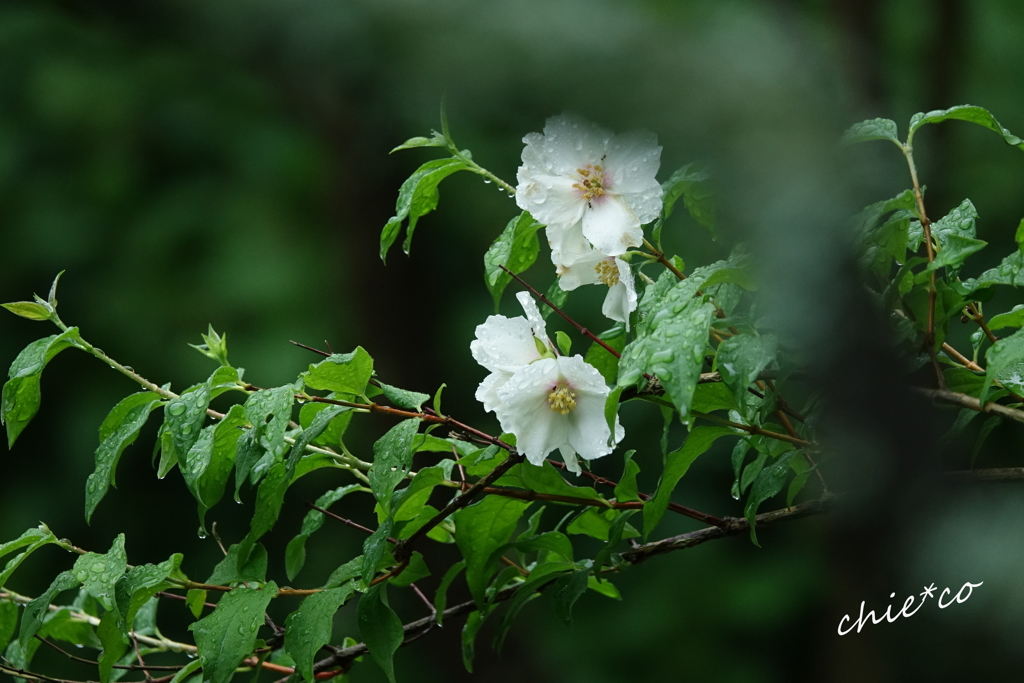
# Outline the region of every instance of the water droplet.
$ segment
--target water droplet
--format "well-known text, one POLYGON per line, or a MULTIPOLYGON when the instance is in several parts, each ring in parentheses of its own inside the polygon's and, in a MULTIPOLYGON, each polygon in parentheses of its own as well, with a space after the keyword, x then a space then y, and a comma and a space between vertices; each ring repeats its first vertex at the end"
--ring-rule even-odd
POLYGON ((88 571, 81 570, 75 574, 75 579, 81 582, 86 581, 89 577, 88 571))
POLYGON ((97 572, 102 572, 106 570, 106 565, 101 562, 95 562, 91 567, 92 571, 97 572))
POLYGON ((173 416, 179 416, 186 411, 186 404, 180 401, 175 401, 169 405, 167 409, 169 414, 173 416))
POLYGON ((191 424, 186 424, 182 425, 181 430, 182 434, 186 435, 190 434, 193 430, 193 428, 191 424))

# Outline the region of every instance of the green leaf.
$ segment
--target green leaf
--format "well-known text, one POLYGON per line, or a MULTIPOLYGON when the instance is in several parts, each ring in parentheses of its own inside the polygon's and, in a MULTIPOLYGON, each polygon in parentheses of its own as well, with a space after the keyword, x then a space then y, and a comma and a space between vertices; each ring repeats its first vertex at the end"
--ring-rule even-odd
POLYGON ((95 469, 87 479, 86 488, 85 516, 88 523, 99 503, 107 493, 111 485, 115 485, 115 472, 117 464, 125 448, 135 441, 153 409, 162 404, 158 394, 146 391, 131 395, 121 401, 110 411, 100 428, 99 433, 100 444, 95 453, 95 469))
POLYGON ((636 478, 640 471, 640 467, 633 458, 636 450, 629 450, 624 455, 625 464, 623 473, 617 485, 614 489, 614 493, 616 501, 621 502, 634 502, 640 500, 636 478))
POLYGON ((790 451, 777 458, 775 462, 762 470, 752 485, 744 510, 744 514, 750 525, 752 543, 760 545, 756 537, 755 520, 757 510, 762 503, 778 494, 784 486, 790 471, 790 462, 797 453, 796 451, 790 451))
POLYGON ((790 460, 790 466, 796 474, 788 487, 786 507, 791 507, 796 496, 802 489, 810 476, 812 470, 804 458, 795 457, 790 460))
POLYGON ((988 322, 989 330, 995 330, 1010 327, 1014 327, 1019 328, 1024 326, 1024 305, 1015 305, 1011 311, 993 316, 988 322))
MULTIPOLYGON (((545 296, 555 307, 563 308, 568 299, 569 292, 560 288, 558 279, 556 278, 545 292, 545 296)), ((546 320, 554 310, 549 306, 542 306, 540 309, 542 318, 546 320)))
POLYGON ((428 568, 422 555, 419 551, 414 551, 411 556, 407 567, 397 576, 390 579, 389 583, 396 587, 402 588, 431 575, 429 568, 428 568))
POLYGON ((683 197, 685 206, 695 220, 715 235, 715 224, 713 198, 708 186, 709 175, 704 171, 696 169, 693 164, 688 164, 673 173, 671 177, 662 184, 663 194, 663 206, 661 214, 652 227, 652 232, 655 242, 660 244, 664 222, 671 215, 678 198, 683 197))
POLYGON ((158 592, 173 584, 167 582, 168 577, 177 572, 182 561, 182 554, 173 554, 169 559, 159 564, 149 564, 132 567, 116 581, 114 594, 117 610, 121 617, 120 628, 125 632, 132 630, 136 616, 141 608, 158 592))
POLYGON ((39 631, 49 611, 49 607, 59 593, 78 587, 81 582, 76 578, 74 571, 66 571, 57 575, 46 591, 28 603, 25 607, 22 620, 19 638, 19 642, 22 649, 27 648, 28 644, 39 631))
POLYGON ((379 665, 391 683, 396 683, 393 664, 393 655, 404 639, 404 633, 401 621, 388 604, 385 582, 372 587, 361 597, 357 606, 357 620, 361 636, 375 662, 379 665))
POLYGON ((701 370, 711 322, 715 309, 713 305, 704 302, 696 294, 705 278, 696 272, 686 280, 678 281, 672 273, 666 271, 655 285, 646 289, 640 308, 645 318, 638 327, 638 337, 624 348, 619 365, 618 387, 623 388, 633 384, 645 373, 656 374, 681 416, 687 416, 701 370))
POLYGON ((863 121, 852 126, 843 133, 842 140, 843 144, 854 144, 867 141, 878 140, 888 140, 903 148, 898 138, 897 124, 889 119, 877 118, 863 121))
POLYGON ((988 393, 992 385, 1003 373, 1019 363, 1024 362, 1024 330, 1019 330, 1012 335, 1000 339, 986 351, 986 375, 979 396, 979 400, 983 405, 988 399, 988 393))
MULTIPOLYGON (((928 272, 944 266, 954 276, 958 273, 965 259, 971 254, 983 248, 987 243, 976 239, 976 223, 978 214, 971 200, 964 200, 960 205, 932 225, 931 232, 939 247, 934 260, 927 268, 928 272)), ((916 249, 923 241, 923 228, 918 220, 911 224, 908 234, 910 247, 916 249)))
POLYGON ((256 646, 257 633, 265 620, 264 611, 277 593, 277 585, 270 581, 260 589, 238 588, 223 594, 216 608, 211 614, 189 626, 189 630, 193 632, 204 674, 204 680, 208 683, 225 683, 231 679, 238 664, 253 652, 256 646))
POLYGON ((948 120, 960 120, 977 124, 993 131, 1000 135, 1006 143, 1024 150, 1024 141, 1012 133, 1000 124, 989 111, 981 107, 966 105, 959 105, 948 109, 917 113, 911 118, 908 142, 920 127, 926 124, 937 123, 948 120))
POLYGON ((540 493, 594 500, 603 500, 602 496, 592 487, 584 487, 574 486, 566 481, 550 462, 544 461, 540 467, 526 462, 516 466, 504 476, 525 488, 540 493))
POLYGON ((594 576, 600 578, 602 568, 611 563, 612 553, 625 537, 625 533, 630 526, 627 521, 637 510, 623 510, 610 526, 608 537, 608 541, 595 556, 593 563, 593 570, 594 576))
POLYGON ((516 274, 522 273, 533 265, 539 252, 539 243, 536 232, 544 225, 539 223, 526 211, 511 220, 499 236, 489 248, 484 257, 485 282, 494 300, 496 312, 498 309, 503 291, 513 278, 500 267, 504 266, 516 274))
MULTIPOLYGON (((202 666, 202 661, 198 659, 194 659, 186 664, 184 668, 177 672, 170 683, 184 683, 190 680, 202 666)), ((196 675, 197 682, 203 679, 200 673, 196 675)))
POLYGON ((423 147, 442 147, 446 146, 446 142, 443 136, 436 135, 430 138, 418 136, 408 139, 407 141, 391 150, 389 154, 400 150, 423 147))
POLYGON ((572 609, 574 605, 587 589, 590 572, 590 568, 584 568, 563 576, 557 579, 551 591, 552 596, 555 602, 555 615, 567 625, 572 625, 572 609))
POLYGON ((295 442, 291 448, 287 462, 287 474, 289 479, 294 475, 296 467, 305 454, 306 447, 310 445, 326 431, 337 416, 352 410, 350 407, 344 406, 328 405, 328 407, 317 412, 308 426, 304 427, 301 433, 295 437, 295 442))
POLYGON ((18 538, 0 545, 0 558, 22 548, 26 549, 8 561, 5 567, 0 573, 0 588, 2 588, 10 577, 22 562, 37 549, 49 544, 57 542, 57 538, 44 524, 39 527, 27 530, 18 538))
MULTIPOLYGON (((568 526, 566 530, 568 534, 583 534, 607 542, 612 529, 622 512, 618 510, 603 510, 595 508, 589 508, 575 518, 568 526)), ((640 535, 632 526, 627 524, 623 532, 623 538, 634 538, 640 535)))
POLYGON ((591 575, 588 579, 588 588, 600 594, 615 600, 622 600, 621 594, 617 588, 607 579, 598 580, 595 576, 591 575))
POLYGON ((173 449, 174 457, 179 463, 185 463, 187 454, 200 435, 210 400, 210 391, 206 383, 189 388, 176 399, 169 400, 164 408, 165 422, 165 432, 170 435, 170 443, 173 449))
MULTIPOLYGON (((775 358, 777 347, 776 335, 737 334, 724 340, 718 347, 716 365, 726 386, 730 389, 734 397, 743 397, 748 387, 775 358)), ((740 404, 736 408, 743 408, 740 404)))
POLYGON ((257 543, 247 548, 240 544, 232 544, 228 549, 227 555, 218 563, 205 583, 213 585, 227 585, 233 583, 261 583, 265 581, 267 566, 267 552, 261 544, 257 543), (241 553, 248 551, 248 555, 244 562, 240 561, 241 553))
POLYGON ((4 651, 17 629, 18 613, 19 613, 18 606, 12 602, 0 602, 0 651, 4 651))
POLYGON ((455 172, 468 168, 464 162, 454 157, 429 161, 418 168, 400 187, 395 214, 383 228, 380 241, 380 254, 382 261, 386 261, 386 256, 401 230, 402 225, 408 218, 408 227, 403 249, 408 254, 410 250, 412 235, 418 219, 436 208, 439 199, 438 184, 445 178, 455 172))
POLYGON ((208 594, 207 590, 192 589, 186 592, 186 604, 193 615, 197 619, 200 617, 205 606, 206 599, 208 594))
POLYGON ((256 465, 266 453, 276 454, 282 451, 285 444, 284 437, 291 415, 295 388, 289 385, 262 390, 250 395, 244 405, 245 417, 253 427, 245 433, 237 444, 235 463, 236 476, 235 493, 236 502, 242 484, 248 479, 253 479, 253 483, 259 478, 250 477, 256 465))
POLYGON ((115 601, 115 589, 117 581, 124 575, 127 567, 127 558, 124 547, 124 534, 120 534, 114 541, 108 553, 102 554, 89 552, 78 557, 73 567, 72 572, 76 580, 82 584, 84 590, 90 595, 98 600, 108 610, 114 609, 115 601))
POLYGON ((943 372, 948 389, 955 392, 962 393, 977 397, 981 392, 985 384, 985 380, 984 375, 976 373, 966 368, 956 367, 948 367, 943 372))
POLYGON ((643 507, 643 537, 647 538, 667 511, 673 490, 697 457, 708 450, 717 439, 724 436, 735 435, 734 431, 725 427, 705 427, 695 427, 689 434, 681 447, 666 457, 665 466, 656 491, 643 507))
MULTIPOLYGON (((324 514, 315 509, 309 511, 303 520, 300 532, 288 544, 285 557, 286 571, 289 581, 293 581, 303 567, 305 560, 305 542, 314 533, 321 528, 324 522, 324 514)), ((352 484, 334 489, 323 494, 314 502, 315 506, 322 509, 327 509, 350 492, 363 489, 359 484, 352 484)))
POLYGON ((398 423, 374 444, 374 460, 368 474, 371 490, 385 512, 390 512, 392 495, 395 487, 405 478, 411 468, 414 451, 413 445, 418 431, 420 420, 416 418, 411 418, 398 423))
POLYGON ((128 649, 128 641, 125 632, 118 627, 118 620, 116 612, 107 612, 103 614, 97 629, 97 634, 103 647, 103 650, 99 659, 99 675, 101 683, 109 683, 113 665, 118 662, 128 649))
POLYGON ((422 404, 430 399, 430 395, 419 392, 405 390, 385 384, 382 381, 379 385, 383 392, 386 398, 399 408, 420 412, 422 408, 422 404))
POLYGON ((50 319, 52 315, 52 309, 46 304, 42 304, 34 302, 14 302, 10 303, 0 304, 4 308, 18 316, 31 320, 41 321, 45 321, 50 319))
POLYGON ((1017 251, 1005 257, 1001 263, 996 267, 983 272, 977 279, 965 279, 959 286, 959 290, 966 295, 993 285, 1008 285, 1016 287, 1024 285, 1024 253, 1017 251))
POLYGON ((480 611, 474 611, 470 613, 463 627, 461 636, 462 652, 462 658, 464 666, 467 672, 473 673, 472 662, 475 655, 475 638, 491 609, 480 611))
POLYGON ((393 527, 393 520, 392 516, 386 516, 372 535, 366 538, 363 545, 363 558, 361 570, 361 575, 364 585, 369 586, 376 573, 377 567, 384 555, 387 545, 388 539, 393 527))
POLYGON ((205 513, 221 500, 234 465, 240 437, 244 434, 242 428, 247 422, 243 406, 235 404, 221 421, 206 429, 212 429, 212 440, 206 442, 201 438, 186 456, 186 465, 182 470, 182 474, 197 500, 201 534, 205 536, 205 513))
POLYGON ((315 656, 320 649, 331 641, 334 614, 353 594, 355 586, 351 581, 339 587, 310 595, 303 600, 298 609, 286 618, 284 647, 294 660, 296 669, 308 683, 313 683, 313 665, 315 656))
POLYGON ((360 345, 355 350, 347 354, 333 354, 322 362, 310 365, 309 372, 304 374, 305 384, 313 389, 345 393, 358 396, 363 395, 373 371, 373 359, 360 345))
POLYGON ((482 605, 488 581, 495 568, 497 560, 491 556, 496 549, 508 542, 520 518, 530 504, 526 501, 497 496, 488 496, 479 502, 455 512, 456 542, 466 562, 466 578, 471 594, 478 605, 482 605))
POLYGON ((31 343, 16 357, 9 370, 9 380, 4 384, 0 401, 0 424, 7 424, 8 448, 12 448, 15 441, 37 412, 41 403, 40 380, 43 369, 61 351, 70 347, 84 348, 84 343, 79 335, 77 328, 69 328, 66 332, 41 339, 31 343))
POLYGON ((525 604, 537 596, 539 590, 556 579, 562 574, 572 569, 572 565, 557 563, 552 563, 538 566, 518 588, 510 600, 494 637, 493 646, 496 651, 500 651, 512 623, 525 604))
POLYGON ((439 626, 443 626, 443 614, 447 606, 447 592, 450 585, 454 580, 464 569, 466 565, 465 560, 458 562, 450 567, 443 576, 439 585, 435 592, 435 597, 434 604, 436 615, 436 619, 439 626))
MULTIPOLYGON (((607 383, 614 385, 618 372, 619 359, 609 352, 599 344, 595 342, 590 345, 584 360, 589 364, 595 367, 602 375, 607 383)), ((623 326, 617 326, 611 330, 600 335, 600 339, 621 354, 627 342, 627 335, 623 326)))
MULTIPOLYGON (((515 543, 515 547, 519 552, 526 553, 544 551, 552 553, 566 562, 573 562, 574 558, 572 543, 566 535, 556 531, 549 531, 524 540, 520 540, 515 543)), ((539 558, 538 561, 545 561, 539 558)))
POLYGON ((444 467, 434 466, 419 470, 408 486, 395 493, 393 498, 394 518, 396 522, 407 521, 417 518, 428 500, 433 489, 446 479, 444 467))
POLYGON ((691 404, 691 410, 706 413, 710 413, 716 410, 734 410, 739 403, 724 382, 708 382, 697 385, 691 404))

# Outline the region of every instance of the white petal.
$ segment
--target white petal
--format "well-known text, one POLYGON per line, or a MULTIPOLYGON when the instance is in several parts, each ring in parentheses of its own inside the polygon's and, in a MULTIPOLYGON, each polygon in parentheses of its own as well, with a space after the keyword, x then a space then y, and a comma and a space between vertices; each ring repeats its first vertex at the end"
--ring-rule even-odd
POLYGON ((495 411, 501 404, 498 394, 498 390, 512 377, 511 373, 505 372, 493 372, 484 379, 478 387, 475 394, 475 398, 483 404, 485 411, 490 412, 495 411))
POLYGON ((568 227, 580 220, 588 206, 580 191, 573 187, 575 181, 567 175, 551 175, 535 174, 525 165, 520 167, 517 176, 516 201, 518 206, 532 215, 539 223, 559 227, 568 227))
POLYGON ((621 259, 615 259, 619 274, 619 282, 610 287, 603 304, 602 313, 609 318, 626 324, 626 330, 629 331, 629 314, 637 308, 637 295, 633 276, 628 264, 621 259))
MULTIPOLYGON (((570 414, 568 441, 582 459, 591 460, 610 454, 614 450, 614 446, 607 445, 610 432, 604 413, 605 397, 595 394, 585 394, 577 391, 577 406, 570 414)), ((616 444, 620 441, 625 434, 616 417, 616 444)))
POLYGON ((493 315, 488 317, 484 324, 476 327, 476 338, 470 345, 472 356, 479 364, 492 372, 504 371, 510 373, 540 358, 540 354, 533 339, 533 326, 531 322, 521 317, 510 318, 500 315, 493 315))
POLYGON ((582 285, 593 284, 600 282, 596 266, 607 258, 599 251, 591 249, 590 253, 580 258, 568 267, 562 267, 558 269, 559 277, 559 286, 566 291, 572 291, 582 285))
POLYGON ((567 470, 577 475, 577 476, 582 472, 575 452, 571 446, 566 445, 559 448, 560 453, 566 465, 567 470))
POLYGON ((526 319, 531 327, 533 335, 546 345, 550 347, 551 343, 546 333, 546 325, 535 301, 529 292, 521 291, 516 294, 516 298, 520 303, 526 315, 526 319))
POLYGON ((588 255, 593 252, 593 248, 583 235, 582 222, 578 221, 568 228, 547 226, 546 233, 549 244, 552 250, 551 257, 553 264, 557 267, 565 267, 573 265, 577 260, 588 255))
POLYGON ((557 365, 557 373, 562 378, 576 391, 607 396, 610 391, 601 373, 593 366, 585 361, 583 357, 578 354, 570 357, 563 356, 553 359, 557 365))
POLYGON ((656 180, 656 175, 659 169, 662 147, 658 145, 656 135, 646 131, 633 131, 615 136, 609 143, 606 158, 603 165, 606 170, 613 191, 622 194, 644 192, 653 186, 657 188, 660 196, 660 185, 656 180))
POLYGON ((621 255, 630 248, 642 244, 643 233, 639 219, 620 196, 609 194, 591 201, 592 207, 585 212, 582 219, 584 237, 598 250, 609 256, 621 255))
POLYGON ((550 409, 548 402, 548 395, 560 379, 556 359, 546 358, 524 367, 517 371, 497 392, 501 404, 495 411, 503 430, 516 436, 518 449, 532 464, 541 465, 547 454, 559 447, 568 443, 567 435, 569 427, 566 417, 550 409))
POLYGON ((540 153, 550 161, 558 173, 568 173, 588 164, 593 165, 600 164, 602 159, 606 155, 608 142, 613 138, 611 132, 574 113, 566 113, 551 117, 545 123, 543 139, 538 146, 540 153))
POLYGON ((663 202, 663 192, 661 186, 655 182, 652 186, 641 192, 627 193, 622 195, 623 200, 628 204, 636 215, 641 224, 646 224, 656 219, 662 210, 663 202))

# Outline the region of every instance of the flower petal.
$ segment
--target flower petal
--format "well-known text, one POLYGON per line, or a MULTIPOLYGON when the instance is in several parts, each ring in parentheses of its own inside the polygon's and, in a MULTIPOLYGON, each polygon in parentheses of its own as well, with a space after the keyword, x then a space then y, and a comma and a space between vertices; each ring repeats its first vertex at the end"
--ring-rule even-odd
POLYGON ((656 187, 660 197, 661 187, 655 178, 660 166, 660 155, 663 148, 657 144, 657 137, 652 132, 637 130, 615 136, 609 143, 605 160, 603 164, 614 192, 624 194, 648 191, 652 186, 656 187))
POLYGON ((540 358, 540 354, 533 339, 533 323, 522 317, 509 318, 501 315, 493 315, 488 317, 484 324, 476 327, 476 338, 470 345, 471 353, 476 361, 491 372, 501 371, 510 373, 540 358))
POLYGON ((557 175, 535 174, 525 165, 519 168, 517 175, 516 202, 519 207, 528 212, 539 222, 545 225, 560 227, 568 227, 580 220, 587 208, 587 202, 580 191, 574 187, 574 180, 567 175, 557 175))
POLYGON ((534 337, 538 338, 542 342, 550 347, 551 343, 546 332, 546 324, 541 314, 535 301, 529 292, 521 291, 516 294, 517 299, 524 310, 528 322, 531 328, 534 337))
POLYGON ((501 404, 498 394, 498 390, 512 377, 511 373, 498 371, 500 372, 493 372, 484 379, 478 387, 475 394, 475 398, 483 404, 486 412, 494 412, 501 404))
POLYGON ((566 445, 559 448, 560 453, 566 465, 567 470, 577 475, 577 476, 582 472, 575 452, 571 446, 566 445))
POLYGON ((518 449, 532 464, 541 465, 549 452, 568 443, 569 423, 562 414, 552 411, 548 403, 548 395, 560 379, 556 359, 546 358, 518 370, 497 392, 501 405, 494 411, 503 430, 516 436, 518 449))
POLYGON ((566 228, 547 226, 546 233, 549 244, 552 250, 551 257, 553 264, 557 267, 565 267, 570 266, 580 259, 591 254, 594 250, 590 243, 583 237, 582 221, 578 221, 571 226, 566 228))
POLYGON ((609 318, 626 324, 626 330, 629 331, 629 314, 637 308, 637 296, 634 279, 628 264, 621 259, 616 258, 615 262, 618 268, 619 282, 609 288, 602 307, 602 313, 609 318))
POLYGON ((607 258, 600 252, 591 248, 590 253, 578 259, 571 266, 558 268, 559 280, 559 286, 566 291, 572 291, 582 285, 593 284, 600 282, 596 266, 607 258))
POLYGON ((620 196, 613 194, 608 194, 591 202, 591 207, 584 213, 582 223, 584 237, 598 250, 609 256, 619 256, 630 248, 642 245, 643 233, 638 217, 620 196))

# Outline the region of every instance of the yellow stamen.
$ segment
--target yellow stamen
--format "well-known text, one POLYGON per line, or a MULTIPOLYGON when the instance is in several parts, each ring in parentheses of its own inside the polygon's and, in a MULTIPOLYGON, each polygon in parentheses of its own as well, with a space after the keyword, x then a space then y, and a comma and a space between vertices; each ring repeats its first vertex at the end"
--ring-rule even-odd
POLYGON ((572 187, 581 193, 583 198, 589 201, 596 197, 604 196, 607 193, 603 186, 605 180, 602 167, 588 165, 576 170, 580 178, 580 182, 574 183, 572 187))
POLYGON ((576 406, 575 394, 566 383, 559 383, 550 393, 547 400, 552 411, 560 413, 562 415, 568 415, 576 406))
POLYGON ((597 263, 594 268, 600 282, 610 287, 614 286, 620 282, 619 273, 619 269, 613 260, 606 259, 597 263))

